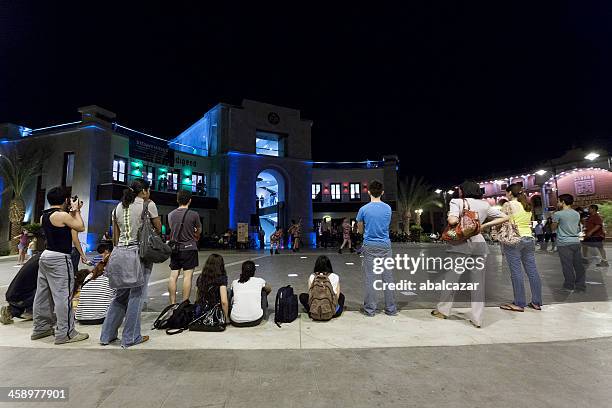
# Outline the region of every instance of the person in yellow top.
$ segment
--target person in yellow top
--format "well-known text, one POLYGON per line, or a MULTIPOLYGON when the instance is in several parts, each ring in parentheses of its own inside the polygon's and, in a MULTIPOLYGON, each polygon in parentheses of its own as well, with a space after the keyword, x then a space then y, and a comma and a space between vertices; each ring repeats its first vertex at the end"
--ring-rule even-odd
POLYGON ((504 222, 513 222, 517 225, 521 240, 517 245, 502 245, 502 249, 509 266, 514 295, 514 301, 500 306, 501 309, 517 312, 523 312, 526 306, 536 310, 541 310, 542 302, 542 292, 541 281, 535 261, 535 240, 532 234, 531 224, 532 216, 532 207, 520 184, 515 183, 506 187, 506 195, 509 201, 504 205, 503 210, 509 217, 495 220, 482 225, 484 228, 504 222), (528 277, 530 286, 532 299, 530 303, 526 303, 523 273, 523 268, 528 277))

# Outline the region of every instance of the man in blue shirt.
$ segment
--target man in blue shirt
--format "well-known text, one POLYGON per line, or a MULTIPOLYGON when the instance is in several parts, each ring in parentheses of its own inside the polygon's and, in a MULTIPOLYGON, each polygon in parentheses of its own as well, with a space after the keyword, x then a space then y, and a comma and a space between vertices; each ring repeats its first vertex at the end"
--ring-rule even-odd
MULTIPOLYGON (((381 201, 381 197, 384 192, 382 183, 377 180, 373 180, 369 183, 368 192, 371 202, 361 207, 357 215, 358 228, 359 232, 364 234, 362 250, 363 259, 362 268, 364 275, 364 301, 363 314, 371 317, 375 315, 377 306, 377 297, 373 282, 380 279, 374 271, 374 261, 378 258, 392 258, 391 244, 389 236, 389 227, 391 220, 392 211, 389 205, 381 201)), ((393 291, 389 290, 384 283, 393 283, 393 272, 383 267, 382 278, 384 290, 385 310, 386 315, 396 316, 398 312, 395 303, 393 291)))
POLYGON ((580 214, 571 208, 574 201, 573 195, 563 194, 558 197, 560 211, 555 212, 553 216, 553 223, 552 228, 557 234, 557 246, 565 281, 562 289, 569 290, 586 291, 585 274, 585 269, 582 261, 580 240, 579 236, 580 230, 580 214))

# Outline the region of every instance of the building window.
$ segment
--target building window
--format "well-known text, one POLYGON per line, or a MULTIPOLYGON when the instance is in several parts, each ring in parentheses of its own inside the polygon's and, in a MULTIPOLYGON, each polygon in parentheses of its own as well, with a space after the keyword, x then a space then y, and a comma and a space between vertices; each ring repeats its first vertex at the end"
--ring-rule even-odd
POLYGON ((311 187, 311 192, 312 200, 315 201, 321 201, 321 187, 322 187, 321 183, 313 183, 311 187))
POLYGON ((331 200, 334 201, 341 201, 341 184, 339 183, 332 183, 330 184, 330 188, 331 200))
POLYGON ((362 200, 361 199, 361 194, 360 190, 361 186, 361 183, 350 183, 349 187, 350 193, 350 199, 356 201, 362 200))
POLYGON ((113 161, 113 181, 116 181, 124 183, 126 182, 126 159, 119 157, 116 156, 113 161))
POLYGON ((148 165, 144 165, 142 171, 142 176, 144 180, 149 181, 150 184, 152 188, 155 188, 155 181, 154 183, 155 177, 155 168, 152 166, 148 165))
POLYGON ((261 155, 280 157, 285 157, 285 150, 284 148, 286 136, 278 134, 269 132, 260 131, 256 131, 256 154, 261 155))
POLYGON ((75 154, 74 152, 64 152, 64 164, 63 169, 62 186, 67 187, 71 187, 72 185, 74 172, 75 154))
POLYGON ((201 173, 197 173, 196 172, 192 173, 192 193, 197 193, 195 194, 205 196, 206 194, 207 184, 206 175, 201 173))
POLYGON ((168 189, 172 191, 178 191, 180 180, 180 174, 178 170, 174 170, 167 173, 168 189))

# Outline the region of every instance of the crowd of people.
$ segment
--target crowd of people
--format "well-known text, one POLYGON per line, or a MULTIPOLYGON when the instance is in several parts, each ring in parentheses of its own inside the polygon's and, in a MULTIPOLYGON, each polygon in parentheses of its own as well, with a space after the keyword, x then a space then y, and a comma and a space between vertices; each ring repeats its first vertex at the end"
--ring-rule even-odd
MULTIPOLYGON (((98 255, 90 263, 75 237, 86 228, 79 212, 83 203, 59 186, 46 193, 50 208, 44 211, 41 220, 46 239, 46 249, 40 254, 34 254, 22 267, 8 289, 6 299, 8 304, 0 310, 0 323, 9 324, 15 316, 33 320, 32 341, 54 335, 55 345, 87 340, 88 334, 77 331, 75 323, 102 325, 99 343, 103 345, 119 342, 124 349, 147 341, 149 337, 141 334, 141 316, 153 263, 138 256, 141 250, 140 231, 149 224, 157 235, 161 233, 161 222, 156 205, 150 198, 150 187, 147 181, 138 179, 133 181, 112 213, 113 237, 106 234, 97 249, 98 255), (118 285, 106 274, 111 258, 130 260, 128 253, 135 253, 134 274, 142 275, 128 285, 118 285), (95 268, 78 270, 79 260, 95 268), (123 331, 119 341, 119 329, 122 325, 123 331)), ((539 221, 532 230, 533 208, 520 183, 506 188, 506 202, 500 207, 491 205, 484 199, 478 183, 466 181, 458 188, 458 197, 450 200, 447 222, 450 228, 458 225, 467 210, 478 222, 479 230, 468 238, 449 244, 448 253, 467 258, 488 257, 490 249, 481 233, 490 229, 497 229, 514 294, 512 302, 502 304, 499 308, 512 312, 523 312, 527 308, 540 311, 543 305, 541 280, 535 260, 536 246, 550 233, 550 241, 556 243, 564 278, 563 291, 586 291, 584 250, 596 248, 602 260, 597 266, 608 266, 603 241, 606 235, 596 205, 589 206, 589 217, 584 217, 572 208, 573 196, 566 194, 559 195, 559 208, 543 226, 539 221), (527 300, 523 274, 528 276, 531 298, 527 300), (502 237, 504 231, 514 231, 515 237, 502 237), (581 243, 582 224, 585 230, 581 243)), ((196 282, 195 304, 204 309, 209 305, 218 305, 221 321, 239 327, 255 326, 268 318, 268 295, 273 289, 265 280, 257 276, 255 262, 247 261, 242 264, 239 278, 229 283, 222 255, 212 254, 207 259, 196 282)), ((362 235, 363 306, 360 313, 373 317, 378 310, 378 294, 373 281, 383 280, 384 314, 395 316, 398 312, 393 292, 388 285, 394 282, 392 270, 374 273, 375 259, 393 257, 389 231, 392 209, 382 199, 384 193, 382 183, 372 179, 368 188, 370 202, 361 207, 356 217, 355 229, 346 218, 342 224, 342 242, 339 253, 346 247, 353 252, 351 233, 362 235)), ((179 276, 183 274, 182 303, 189 303, 194 273, 199 266, 197 241, 202 230, 198 213, 189 209, 193 193, 181 189, 177 194, 177 208, 167 216, 171 231, 169 242, 170 253, 168 290, 170 304, 177 305, 177 284, 179 276)), ((327 320, 339 317, 344 309, 345 297, 340 288, 340 278, 333 270, 331 260, 324 254, 317 258, 307 282, 308 291, 300 294, 298 299, 306 313, 316 320, 327 320)), ((476 328, 483 325, 484 298, 482 286, 471 293, 470 321, 476 328)), ((455 292, 443 291, 440 301, 430 315, 445 319, 451 316, 455 292)), ((287 230, 293 251, 299 251, 302 226, 301 218, 287 230)), ((278 254, 284 233, 278 227, 270 238, 270 254, 278 254)), ((483 279, 486 269, 467 268, 473 279, 483 279)), ((330 230, 323 219, 321 234, 324 238, 330 230)), ((459 274, 450 274, 458 280, 459 274)))

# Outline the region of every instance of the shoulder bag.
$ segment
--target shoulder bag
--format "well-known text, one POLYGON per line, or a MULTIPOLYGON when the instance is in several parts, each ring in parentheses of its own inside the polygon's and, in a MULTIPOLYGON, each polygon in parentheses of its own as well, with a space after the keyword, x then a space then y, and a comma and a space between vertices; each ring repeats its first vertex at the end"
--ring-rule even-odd
POLYGON ((510 218, 507 222, 503 223, 499 228, 497 234, 497 239, 501 244, 511 246, 517 245, 520 242, 521 238, 518 228, 512 216, 513 215, 512 204, 508 203, 507 206, 507 211, 505 211, 510 218))
POLYGON ((142 225, 139 234, 140 257, 146 262, 161 263, 165 261, 169 258, 172 251, 170 247, 164 242, 151 225, 148 208, 149 200, 143 202, 142 221, 142 225))
MULTIPOLYGON (((143 286, 145 282, 144 269, 139 254, 139 245, 131 245, 129 246, 115 246, 109 257, 105 274, 109 280, 109 286, 114 289, 129 288, 143 286)), ((117 224, 116 214, 113 210, 113 217, 117 224)))
POLYGON ((187 213, 191 210, 187 209, 186 210, 182 218, 182 220, 177 234, 175 236, 175 231, 172 231, 172 238, 168 243, 168 244, 171 249, 171 253, 174 255, 178 255, 178 254, 180 250, 180 244, 178 240, 182 231, 184 226, 184 223, 187 213))
POLYGON ((468 201, 463 198, 463 207, 456 225, 447 225, 442 235, 441 240, 454 243, 460 243, 480 233, 480 223, 477 211, 470 210, 468 201))

